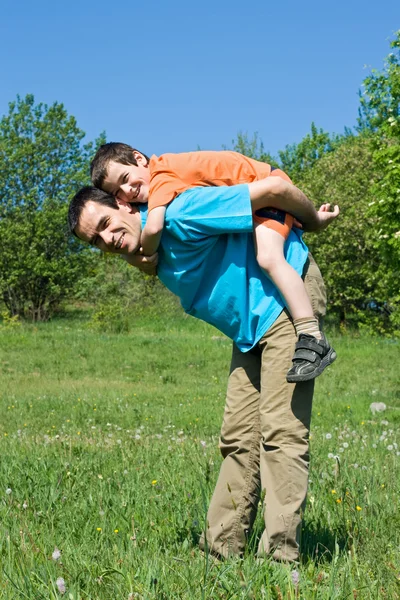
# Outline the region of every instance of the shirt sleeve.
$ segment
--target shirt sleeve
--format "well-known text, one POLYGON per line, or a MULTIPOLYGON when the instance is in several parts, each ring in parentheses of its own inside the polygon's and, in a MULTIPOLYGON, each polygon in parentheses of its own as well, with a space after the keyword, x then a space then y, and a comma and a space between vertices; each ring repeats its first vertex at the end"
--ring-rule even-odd
POLYGON ((177 197, 169 206, 166 213, 166 226, 179 240, 190 242, 199 240, 209 236, 218 236, 222 234, 243 233, 251 233, 253 229, 253 223, 249 191, 247 183, 242 185, 199 188, 190 189, 177 197))

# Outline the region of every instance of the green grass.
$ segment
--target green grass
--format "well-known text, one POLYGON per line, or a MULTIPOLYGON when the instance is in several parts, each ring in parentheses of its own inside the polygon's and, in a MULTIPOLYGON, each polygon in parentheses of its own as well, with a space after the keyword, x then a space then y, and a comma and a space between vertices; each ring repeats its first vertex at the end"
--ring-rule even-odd
POLYGON ((219 470, 218 435, 222 417, 231 343, 210 327, 189 318, 161 319, 141 316, 131 334, 103 334, 90 331, 81 320, 70 318, 36 326, 0 327, 1 416, 0 431, 0 599, 53 599, 61 597, 55 580, 64 578, 68 599, 260 599, 351 599, 400 598, 399 436, 400 408, 400 344, 381 339, 348 337, 333 339, 340 358, 317 382, 313 415, 311 480, 302 538, 302 561, 298 569, 300 580, 295 586, 289 569, 255 561, 254 553, 263 523, 258 518, 246 557, 215 564, 200 554, 196 545, 205 520, 207 503, 219 470), (372 415, 368 407, 379 400, 388 406, 386 412, 372 415), (56 547, 62 552, 59 561, 51 558, 56 547))

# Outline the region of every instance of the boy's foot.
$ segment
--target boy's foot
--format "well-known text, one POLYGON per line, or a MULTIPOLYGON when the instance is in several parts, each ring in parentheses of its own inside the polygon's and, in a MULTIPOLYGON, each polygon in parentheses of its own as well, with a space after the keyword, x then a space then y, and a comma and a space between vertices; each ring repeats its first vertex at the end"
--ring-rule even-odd
POLYGON ((322 332, 322 339, 320 340, 308 334, 300 334, 299 339, 295 347, 295 353, 292 360, 293 365, 287 374, 287 382, 294 383, 306 381, 313 379, 320 375, 326 367, 333 363, 337 356, 335 351, 331 346, 322 332))

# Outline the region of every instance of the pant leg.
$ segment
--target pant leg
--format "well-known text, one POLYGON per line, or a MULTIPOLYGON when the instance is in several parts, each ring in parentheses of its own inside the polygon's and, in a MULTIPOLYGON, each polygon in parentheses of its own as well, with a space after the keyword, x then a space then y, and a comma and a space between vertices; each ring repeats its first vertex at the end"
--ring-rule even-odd
POLYGON ((210 504, 207 516, 206 541, 203 534, 199 545, 204 551, 206 544, 211 551, 225 557, 242 554, 257 511, 260 487, 259 466, 260 435, 259 403, 261 352, 257 349, 244 354, 234 345, 223 421, 220 440, 220 448, 223 459, 217 483, 210 504))
MULTIPOLYGON (((292 561, 298 559, 302 515, 305 506, 308 483, 309 455, 309 437, 314 381, 303 382, 296 385, 286 383, 286 374, 291 364, 296 338, 292 322, 285 310, 261 340, 260 345, 262 353, 260 406, 260 426, 261 432, 260 463, 261 485, 265 492, 264 507, 265 530, 259 544, 258 555, 272 552, 275 559, 292 561)), ((311 256, 305 282, 313 307, 314 313, 320 320, 325 314, 326 297, 322 277, 314 260, 311 256)))

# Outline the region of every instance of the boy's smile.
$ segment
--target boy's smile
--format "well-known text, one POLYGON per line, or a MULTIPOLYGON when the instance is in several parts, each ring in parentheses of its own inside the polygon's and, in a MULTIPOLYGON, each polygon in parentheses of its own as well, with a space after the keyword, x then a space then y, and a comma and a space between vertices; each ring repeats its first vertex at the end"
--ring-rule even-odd
POLYGON ((113 161, 109 162, 107 171, 107 175, 102 186, 103 190, 113 195, 123 201, 131 203, 145 203, 148 201, 150 177, 150 172, 148 163, 146 159, 140 152, 134 151, 133 154, 137 162, 137 166, 131 164, 126 165, 113 161))

